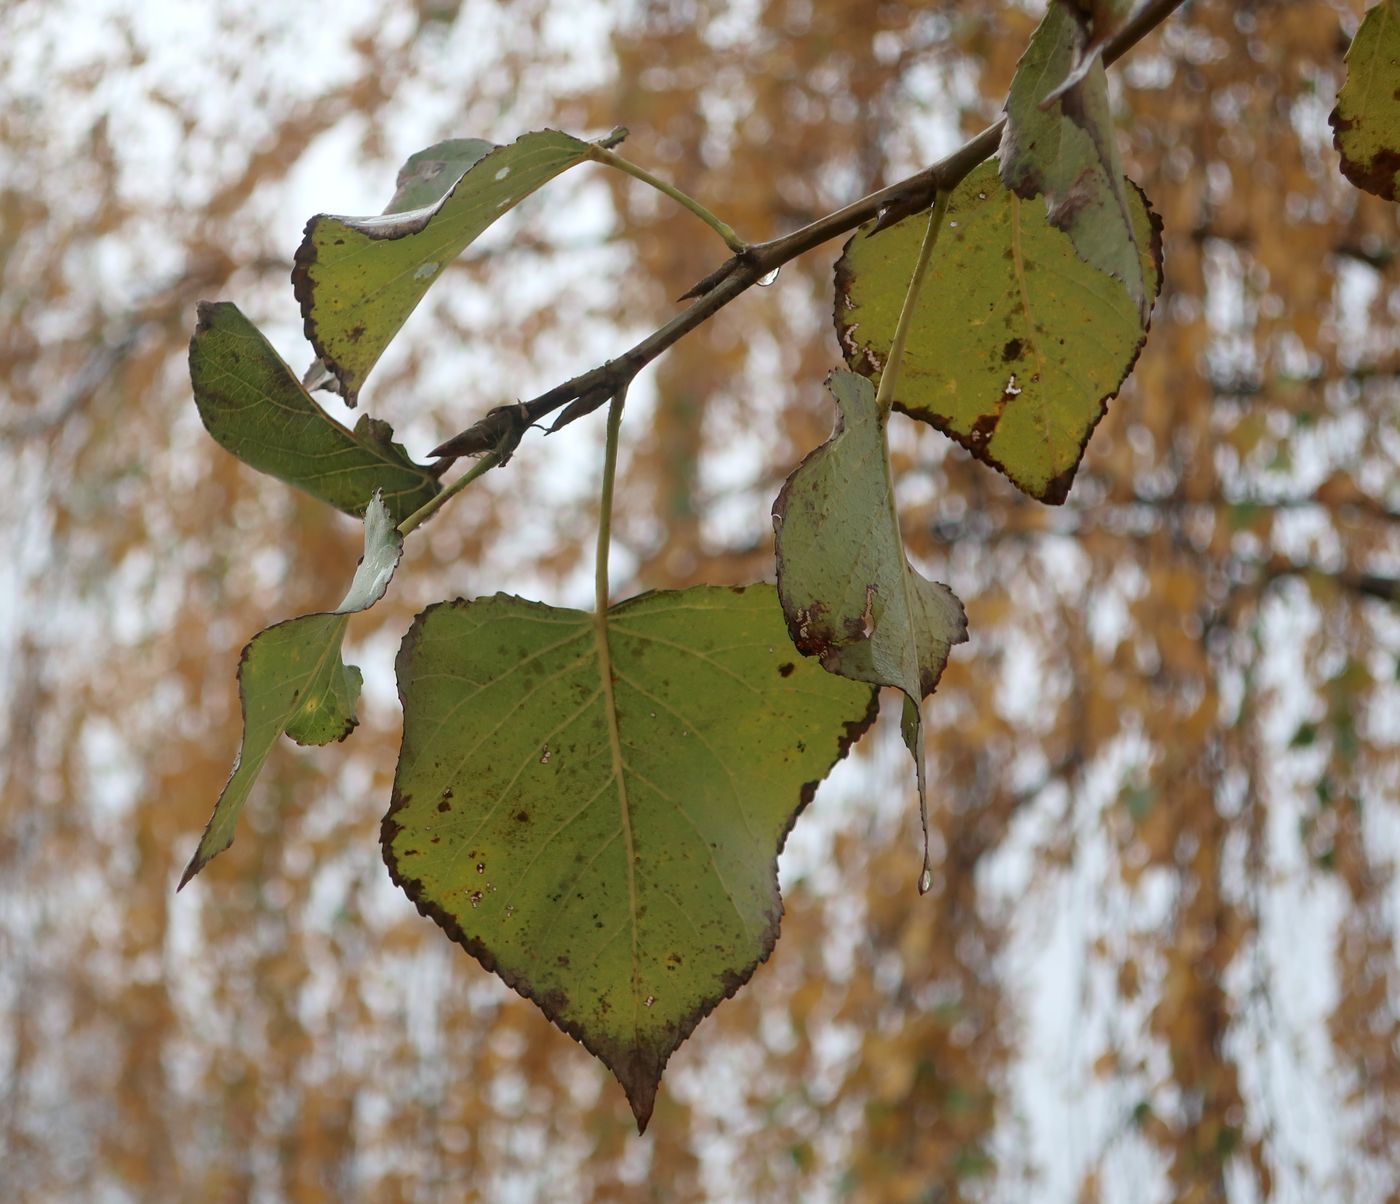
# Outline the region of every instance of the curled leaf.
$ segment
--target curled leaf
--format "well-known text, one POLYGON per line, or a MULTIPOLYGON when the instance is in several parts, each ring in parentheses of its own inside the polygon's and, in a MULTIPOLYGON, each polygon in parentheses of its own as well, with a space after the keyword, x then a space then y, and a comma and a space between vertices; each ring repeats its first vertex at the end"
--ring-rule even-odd
MULTIPOLYGON (((1108 97, 1106 72, 1096 53, 1085 51, 1083 27, 1061 3, 1053 3, 1019 63, 1006 103, 1007 119, 999 156, 1001 180, 1024 200, 1043 194, 1051 225, 1066 232, 1080 258, 1123 282, 1145 326, 1156 291, 1149 268, 1144 267, 1144 247, 1130 197, 1134 187, 1124 178, 1108 97), (1058 92, 1059 97, 1043 109, 1043 102, 1058 92)), ((1084 12, 1083 19, 1113 23, 1113 12, 1084 12)), ((1086 9, 1111 9, 1110 4, 1086 5, 1086 9)))
POLYGON ((340 654, 349 614, 369 609, 383 596, 400 559, 403 540, 382 500, 376 495, 365 512, 365 551, 342 603, 332 612, 302 616, 271 626, 255 636, 243 650, 237 675, 243 720, 242 743, 229 779, 221 793, 196 850, 180 879, 181 888, 232 842, 238 816, 276 740, 284 733, 300 744, 324 744, 345 739, 356 725, 355 708, 362 681, 358 668, 345 665, 340 654))
MULTIPOLYGON (((528 133, 510 145, 498 147, 474 160, 441 197, 422 207, 363 218, 319 215, 310 220, 296 255, 292 278, 307 336, 327 370, 334 375, 347 402, 354 406, 361 386, 387 346, 444 268, 501 216, 554 177, 587 157, 589 144, 556 130, 528 133)), ((414 166, 407 183, 402 175, 395 201, 429 195, 475 152, 442 153, 443 169, 428 180, 417 177, 429 174, 428 159, 414 166)))
POLYGON ((464 174, 485 156, 497 148, 495 144, 481 139, 452 139, 435 144, 410 156, 398 173, 395 192, 384 212, 388 214, 396 214, 434 205, 453 189, 464 174))
POLYGON ((827 382, 839 410, 836 428, 830 439, 804 459, 787 480, 773 507, 779 595, 791 639, 802 654, 816 657, 829 672, 854 680, 901 689, 907 699, 901 729, 915 763, 928 870, 927 786, 919 702, 934 691, 953 645, 967 640, 966 621, 962 606, 948 587, 925 578, 906 561, 892 489, 885 426, 870 380, 850 372, 835 372, 827 382))

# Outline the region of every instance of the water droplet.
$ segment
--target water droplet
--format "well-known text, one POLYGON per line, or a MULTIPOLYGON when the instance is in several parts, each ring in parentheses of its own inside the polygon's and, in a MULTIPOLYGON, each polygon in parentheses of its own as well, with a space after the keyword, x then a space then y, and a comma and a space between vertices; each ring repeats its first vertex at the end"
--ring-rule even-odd
POLYGON ((484 874, 485 866, 481 861, 476 864, 476 871, 480 874, 484 874))
POLYGON ((516 910, 514 905, 507 905, 505 909, 505 914, 507 918, 513 916, 516 910))
POLYGON ((420 280, 429 278, 437 272, 439 264, 435 262, 428 262, 419 266, 414 273, 414 278, 420 280))
POLYGON ((959 224, 958 220, 953 220, 949 222, 949 228, 958 228, 959 224))
POLYGON ((644 1002, 644 1006, 649 1008, 653 1006, 656 1000, 654 995, 649 995, 644 1002))
POLYGON ((763 287, 771 286, 777 279, 781 268, 775 268, 759 278, 756 282, 758 286, 763 287))
POLYGON ((926 867, 923 871, 919 883, 919 894, 927 894, 931 888, 933 879, 931 869, 926 867))
POLYGON ((509 176, 511 170, 511 166, 504 166, 496 172, 494 179, 498 181, 502 180, 509 176))

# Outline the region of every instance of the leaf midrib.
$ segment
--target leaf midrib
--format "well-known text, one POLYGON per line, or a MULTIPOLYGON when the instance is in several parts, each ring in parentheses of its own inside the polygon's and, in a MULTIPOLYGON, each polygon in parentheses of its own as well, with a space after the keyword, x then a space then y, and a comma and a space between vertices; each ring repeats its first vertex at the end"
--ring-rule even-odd
POLYGON ((631 954, 632 968, 631 998, 634 1047, 640 1048, 640 969, 635 846, 630 804, 626 784, 625 761, 622 750, 608 633, 608 612, 600 606, 593 614, 593 627, 603 699, 607 722, 613 777, 616 785, 620 814, 620 824, 625 844, 627 886, 632 942, 631 954))

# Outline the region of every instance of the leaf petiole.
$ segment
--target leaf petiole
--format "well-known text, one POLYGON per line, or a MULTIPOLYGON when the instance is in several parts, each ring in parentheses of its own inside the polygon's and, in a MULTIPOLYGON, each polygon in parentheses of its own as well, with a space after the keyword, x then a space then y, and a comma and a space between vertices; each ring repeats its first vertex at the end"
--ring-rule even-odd
POLYGON ((876 399, 877 410, 882 416, 888 414, 893 402, 908 335, 928 265, 947 212, 951 190, 940 190, 930 215, 929 222, 903 302, 891 344, 890 351, 880 378, 876 399))
POLYGON ((717 233, 734 254, 743 254, 749 247, 731 227, 694 198, 597 142, 589 146, 588 156, 591 160, 608 165, 649 185, 675 201, 691 212, 717 233))
POLYGON ((595 572, 595 611, 598 616, 605 615, 609 604, 609 586, 608 571, 613 499, 620 426, 627 390, 625 384, 612 398, 609 407, 606 430, 603 475, 600 498, 600 507, 595 572))
POLYGON ((498 451, 492 451, 483 456, 466 472, 402 521, 398 527, 399 534, 405 537, 430 517, 448 501, 469 484, 503 462, 502 454, 498 451))

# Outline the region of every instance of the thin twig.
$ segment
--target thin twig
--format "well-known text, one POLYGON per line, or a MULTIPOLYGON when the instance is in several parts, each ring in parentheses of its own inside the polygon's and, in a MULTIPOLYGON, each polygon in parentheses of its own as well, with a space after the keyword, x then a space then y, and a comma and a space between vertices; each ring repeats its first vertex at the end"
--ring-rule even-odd
MULTIPOLYGON (((793 232, 740 251, 682 298, 696 297, 686 309, 623 354, 573 378, 531 400, 500 408, 514 411, 516 424, 523 429, 562 409, 550 433, 602 406, 657 357, 749 288, 791 260, 875 218, 879 229, 930 207, 940 192, 953 190, 963 178, 998 149, 1006 120, 1003 116, 943 159, 895 184, 876 191, 793 232)), ((1104 64, 1113 64, 1186 0, 1147 0, 1104 47, 1104 64)), ((491 441, 478 424, 438 445, 433 456, 457 456, 491 441)), ((481 421, 500 426, 499 411, 494 411, 481 421)))

